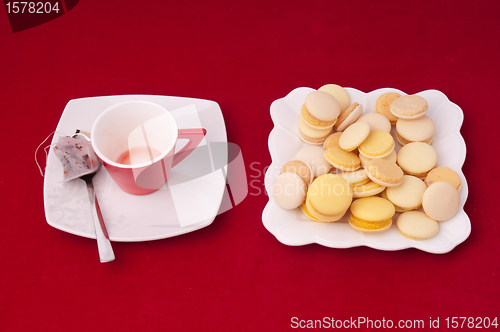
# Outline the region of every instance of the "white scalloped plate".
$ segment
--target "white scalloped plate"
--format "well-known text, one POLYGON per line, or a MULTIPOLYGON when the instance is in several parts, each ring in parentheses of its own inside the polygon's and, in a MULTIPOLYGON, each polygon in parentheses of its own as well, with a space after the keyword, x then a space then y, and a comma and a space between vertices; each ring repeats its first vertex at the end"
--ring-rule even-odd
MULTIPOLYGON (((275 126, 271 132, 268 141, 272 162, 265 175, 265 186, 269 199, 262 216, 264 226, 283 244, 296 246, 314 243, 333 248, 344 248, 364 246, 387 251, 415 248, 432 253, 446 253, 467 239, 471 230, 470 221, 463 208, 468 195, 467 182, 461 169, 465 160, 466 148, 464 140, 459 131, 463 121, 463 113, 460 107, 450 101, 441 91, 429 90, 417 93, 428 101, 429 107, 427 114, 435 122, 435 133, 432 145, 438 153, 438 165, 452 168, 460 175, 462 182, 460 197, 461 202, 459 211, 452 219, 439 223, 439 232, 435 237, 422 241, 416 241, 406 238, 400 234, 394 222, 389 230, 381 233, 371 234, 356 231, 347 222, 349 212, 337 223, 320 223, 312 221, 304 215, 300 208, 293 210, 285 210, 277 206, 272 195, 272 186, 282 166, 288 161, 292 160, 299 149, 307 144, 300 140, 296 121, 305 98, 314 89, 302 87, 292 91, 285 97, 271 103, 271 116, 275 126)), ((352 102, 357 102, 363 106, 363 113, 374 112, 375 99, 383 93, 392 91, 407 95, 402 91, 391 88, 384 88, 367 93, 351 88, 345 88, 352 102)), ((396 151, 401 147, 396 141, 396 151)), ((396 221, 397 213, 392 220, 396 221)))

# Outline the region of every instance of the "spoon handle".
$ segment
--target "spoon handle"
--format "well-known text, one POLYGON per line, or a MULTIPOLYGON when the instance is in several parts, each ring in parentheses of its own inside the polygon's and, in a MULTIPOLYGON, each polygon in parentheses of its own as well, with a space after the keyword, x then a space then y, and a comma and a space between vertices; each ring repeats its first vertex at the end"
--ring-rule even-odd
POLYGON ((90 178, 90 181, 86 181, 87 185, 88 192, 91 205, 92 217, 94 224, 96 236, 98 247, 99 255, 101 263, 109 262, 114 260, 115 258, 114 254, 109 238, 105 225, 102 219, 102 217, 98 211, 99 208, 97 198, 94 191, 92 180, 90 178))

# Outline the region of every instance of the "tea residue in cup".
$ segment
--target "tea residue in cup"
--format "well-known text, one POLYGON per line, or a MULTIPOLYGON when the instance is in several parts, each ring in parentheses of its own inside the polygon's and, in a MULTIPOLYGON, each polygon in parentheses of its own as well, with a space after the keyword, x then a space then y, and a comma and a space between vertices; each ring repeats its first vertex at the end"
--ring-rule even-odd
POLYGON ((135 147, 130 149, 123 153, 117 158, 116 162, 120 164, 129 165, 136 165, 148 162, 153 162, 154 159, 161 155, 161 152, 151 147, 144 146, 142 147, 135 147))

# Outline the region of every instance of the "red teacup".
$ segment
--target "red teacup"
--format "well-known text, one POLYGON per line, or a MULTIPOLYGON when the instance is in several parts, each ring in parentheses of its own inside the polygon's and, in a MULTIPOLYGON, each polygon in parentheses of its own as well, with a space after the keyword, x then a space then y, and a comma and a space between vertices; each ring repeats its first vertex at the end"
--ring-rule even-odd
POLYGON ((131 194, 142 195, 153 193, 166 183, 171 169, 189 155, 198 145, 207 133, 204 128, 178 129, 175 119, 163 106, 147 101, 128 101, 113 105, 101 113, 94 123, 91 132, 91 141, 95 152, 112 178, 122 190, 131 194), (179 139, 188 139, 189 141, 181 150, 174 154, 176 144, 179 139))

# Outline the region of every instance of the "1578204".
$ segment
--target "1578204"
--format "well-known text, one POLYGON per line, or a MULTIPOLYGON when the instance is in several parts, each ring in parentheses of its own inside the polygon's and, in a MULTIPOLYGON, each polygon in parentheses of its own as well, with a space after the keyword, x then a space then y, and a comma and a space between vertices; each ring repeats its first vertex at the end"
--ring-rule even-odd
POLYGON ((60 10, 58 1, 53 4, 50 2, 6 2, 5 4, 8 14, 23 14, 27 13, 34 14, 47 14, 52 12, 59 13, 60 10))
POLYGON ((497 316, 493 318, 485 317, 448 317, 444 320, 446 321, 447 328, 458 328, 462 329, 467 328, 498 328, 497 316))

